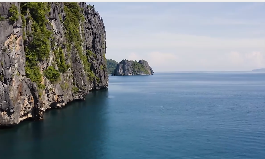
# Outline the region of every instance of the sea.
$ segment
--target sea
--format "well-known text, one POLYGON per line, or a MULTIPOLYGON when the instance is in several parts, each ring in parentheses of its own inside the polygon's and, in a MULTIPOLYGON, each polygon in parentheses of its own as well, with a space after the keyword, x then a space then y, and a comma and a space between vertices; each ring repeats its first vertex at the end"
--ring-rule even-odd
POLYGON ((0 130, 0 159, 265 159, 265 73, 243 72, 178 72, 176 73, 156 73, 151 76, 109 76, 109 86, 108 90, 93 91, 88 94, 85 101, 76 101, 68 104, 65 108, 50 110, 45 113, 43 121, 25 121, 14 127, 0 130))

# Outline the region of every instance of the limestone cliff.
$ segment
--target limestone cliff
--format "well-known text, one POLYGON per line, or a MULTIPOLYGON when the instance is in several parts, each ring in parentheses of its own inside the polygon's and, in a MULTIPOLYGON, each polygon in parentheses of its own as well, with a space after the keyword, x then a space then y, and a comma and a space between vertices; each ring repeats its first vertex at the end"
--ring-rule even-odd
POLYGON ((105 57, 106 49, 106 34, 103 21, 98 12, 95 11, 94 6, 86 5, 86 3, 60 3, 56 2, 52 3, 31 2, 25 3, 1 3, 0 4, 0 109, 0 126, 4 126, 15 125, 27 118, 38 119, 42 119, 44 111, 50 108, 59 108, 65 106, 65 104, 76 99, 84 99, 85 95, 91 90, 96 89, 103 89, 108 87, 108 76, 105 57))
POLYGON ((153 75, 153 73, 154 73, 152 69, 149 65, 147 61, 143 60, 139 60, 139 62, 130 60, 122 60, 121 62, 117 64, 116 69, 114 71, 113 75, 116 76, 120 76, 137 75, 153 75))

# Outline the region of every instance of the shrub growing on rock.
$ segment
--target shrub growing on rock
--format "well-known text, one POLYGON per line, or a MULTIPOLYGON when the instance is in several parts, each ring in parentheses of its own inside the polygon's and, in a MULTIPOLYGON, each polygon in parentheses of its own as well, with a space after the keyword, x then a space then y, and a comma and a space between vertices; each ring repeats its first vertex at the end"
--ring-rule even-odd
POLYGON ((49 66, 44 72, 45 77, 51 81, 53 83, 57 81, 58 80, 60 76, 60 72, 53 67, 54 66, 49 66))

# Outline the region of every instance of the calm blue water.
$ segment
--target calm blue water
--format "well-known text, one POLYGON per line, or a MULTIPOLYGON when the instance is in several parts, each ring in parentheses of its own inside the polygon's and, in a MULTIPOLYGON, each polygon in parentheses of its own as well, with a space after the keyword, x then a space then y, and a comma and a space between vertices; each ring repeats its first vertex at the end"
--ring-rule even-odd
POLYGON ((60 110, 53 110, 46 112, 44 121, 24 122, 11 129, 0 130, 0 159, 7 159, 74 159, 174 159, 178 158, 199 159, 265 159, 265 74, 258 73, 157 73, 152 76, 110 77, 108 91, 99 91, 90 93, 85 102, 75 102, 60 110))

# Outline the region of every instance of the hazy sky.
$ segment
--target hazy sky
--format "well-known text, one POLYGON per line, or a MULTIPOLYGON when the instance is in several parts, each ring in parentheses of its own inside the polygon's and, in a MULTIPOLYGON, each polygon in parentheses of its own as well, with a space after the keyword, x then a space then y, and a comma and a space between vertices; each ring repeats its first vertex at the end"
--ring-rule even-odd
POLYGON ((242 71, 265 67, 265 3, 163 3, 159 3, 92 3, 103 19, 106 28, 107 40, 107 52, 106 57, 113 59, 119 62, 123 59, 135 60, 146 59, 156 72, 163 71, 242 71))

